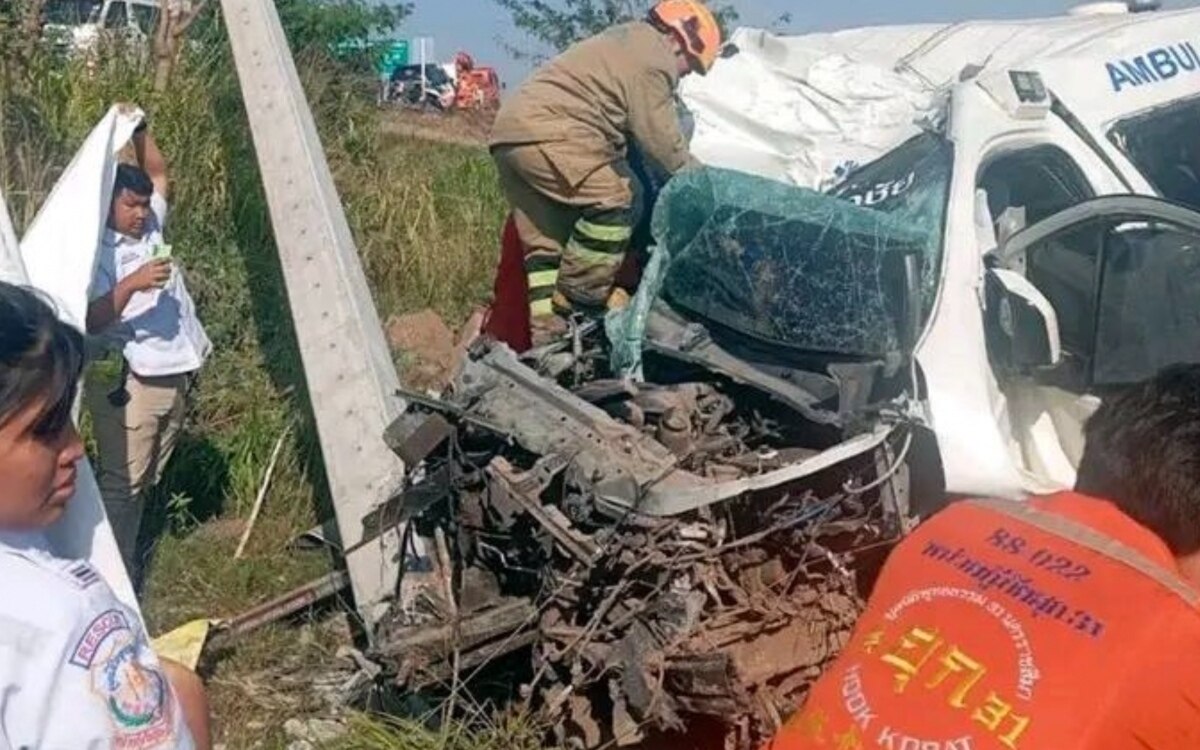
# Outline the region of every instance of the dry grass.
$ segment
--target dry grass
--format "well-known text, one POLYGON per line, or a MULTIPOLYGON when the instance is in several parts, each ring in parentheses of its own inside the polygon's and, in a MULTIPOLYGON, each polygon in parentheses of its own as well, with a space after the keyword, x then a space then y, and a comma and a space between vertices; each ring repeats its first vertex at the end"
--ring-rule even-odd
POLYGON ((357 714, 350 717, 348 724, 349 731, 344 739, 329 746, 329 750, 535 750, 543 747, 545 728, 523 715, 506 715, 481 721, 475 728, 461 723, 435 729, 417 722, 357 714))

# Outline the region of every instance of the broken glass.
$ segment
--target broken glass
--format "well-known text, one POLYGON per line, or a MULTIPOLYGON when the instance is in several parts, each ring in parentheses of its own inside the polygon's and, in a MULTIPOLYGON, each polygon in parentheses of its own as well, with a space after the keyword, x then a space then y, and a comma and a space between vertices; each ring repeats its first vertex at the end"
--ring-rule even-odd
POLYGON ((688 171, 675 177, 661 194, 652 223, 656 242, 670 253, 671 261, 662 296, 678 311, 762 341, 805 351, 853 357, 884 357, 903 348, 905 311, 910 302, 904 269, 906 256, 916 256, 922 277, 917 302, 928 316, 935 295, 951 163, 949 146, 935 134, 918 136, 878 161, 860 170, 830 196, 747 174, 712 168, 688 171))

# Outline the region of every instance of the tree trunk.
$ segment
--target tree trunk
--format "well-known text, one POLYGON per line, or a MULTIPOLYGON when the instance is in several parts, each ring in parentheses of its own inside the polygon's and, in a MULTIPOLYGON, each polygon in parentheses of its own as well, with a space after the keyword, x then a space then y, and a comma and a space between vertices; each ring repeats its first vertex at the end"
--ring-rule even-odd
POLYGON ((22 51, 26 59, 33 58, 42 35, 42 17, 45 6, 47 0, 26 0, 21 27, 23 39, 22 51))
POLYGON ((187 31, 206 6, 208 0, 201 0, 190 2, 186 0, 167 0, 161 8, 152 44, 152 58, 154 62, 154 92, 163 93, 169 85, 173 71, 181 56, 186 40, 187 31))

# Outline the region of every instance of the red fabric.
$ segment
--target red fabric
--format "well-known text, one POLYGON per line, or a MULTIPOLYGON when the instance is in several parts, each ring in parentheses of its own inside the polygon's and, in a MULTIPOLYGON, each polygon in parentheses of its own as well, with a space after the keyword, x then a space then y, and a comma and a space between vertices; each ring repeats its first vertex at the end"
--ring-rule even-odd
POLYGON ((619 268, 615 278, 615 287, 627 290, 632 296, 638 288, 643 271, 641 260, 636 252, 630 250, 626 255, 623 262, 619 268))
POLYGON ((528 299, 528 285, 524 264, 524 251, 513 216, 510 214, 503 230, 501 256, 494 284, 494 297, 483 332, 504 343, 518 353, 524 352, 532 348, 531 320, 528 299))

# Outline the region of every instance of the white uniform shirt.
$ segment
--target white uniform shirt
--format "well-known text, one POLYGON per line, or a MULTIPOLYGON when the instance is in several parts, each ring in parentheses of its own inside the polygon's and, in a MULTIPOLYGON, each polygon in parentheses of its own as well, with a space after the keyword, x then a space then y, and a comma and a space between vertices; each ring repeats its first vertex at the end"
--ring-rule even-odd
POLYGON ((86 562, 55 558, 45 551, 41 536, 0 533, 0 577, 4 592, 0 599, 0 750, 194 750, 194 745, 178 702, 148 642, 138 615, 120 603, 99 574, 86 562))
MULTIPOLYGON (((211 344, 197 316, 194 303, 187 290, 181 273, 176 268, 164 288, 135 292, 121 315, 120 323, 104 335, 123 346, 123 352, 132 372, 145 377, 168 376, 194 372, 200 368, 211 351, 211 344)), ((162 229, 165 225, 167 205, 163 197, 156 193, 151 197, 151 215, 147 220, 146 232, 140 240, 107 229, 101 245, 97 271, 91 296, 93 300, 111 292, 118 283, 152 259, 156 247, 163 244, 162 229)))

